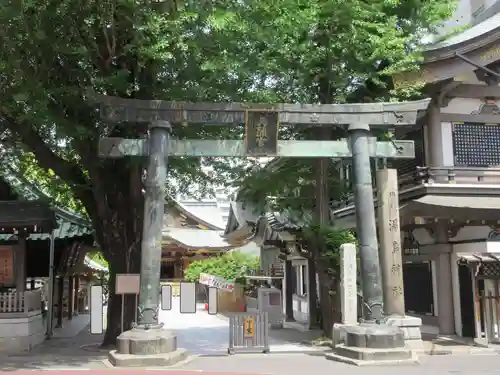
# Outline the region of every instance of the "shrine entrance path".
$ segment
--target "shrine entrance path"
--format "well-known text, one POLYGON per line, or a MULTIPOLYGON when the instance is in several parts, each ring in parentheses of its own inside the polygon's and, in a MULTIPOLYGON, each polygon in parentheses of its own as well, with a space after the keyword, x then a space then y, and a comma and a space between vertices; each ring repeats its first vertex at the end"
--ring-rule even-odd
MULTIPOLYGON (((180 314, 179 309, 180 302, 179 298, 173 298, 172 305, 172 309, 167 311, 160 310, 159 319, 163 324, 165 329, 175 332, 178 340, 178 347, 186 349, 189 354, 196 356, 226 356, 227 354, 229 335, 229 320, 225 317, 218 315, 209 315, 204 309, 204 304, 197 304, 198 310, 195 314, 180 314)), ((306 333, 286 329, 282 330, 270 330, 270 349, 271 353, 296 353, 316 351, 319 350, 309 346, 301 345, 300 342, 307 339, 306 333)))

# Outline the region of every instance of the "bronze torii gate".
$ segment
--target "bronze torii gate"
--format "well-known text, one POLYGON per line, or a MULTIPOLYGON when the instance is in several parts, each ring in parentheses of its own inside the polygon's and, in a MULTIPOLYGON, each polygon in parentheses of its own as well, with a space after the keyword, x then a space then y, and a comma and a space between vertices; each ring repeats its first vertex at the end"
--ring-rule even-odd
POLYGON ((101 105, 102 119, 115 122, 149 123, 149 139, 104 138, 100 140, 99 151, 101 157, 116 158, 130 156, 149 157, 146 185, 144 226, 141 253, 141 269, 138 326, 120 335, 117 353, 110 353, 115 364, 127 365, 127 357, 136 357, 128 363, 137 363, 137 355, 156 354, 157 360, 147 364, 167 363, 166 356, 169 363, 176 350, 175 337, 162 330, 158 322, 161 248, 167 156, 228 157, 270 156, 285 157, 337 158, 353 158, 353 166, 357 230, 359 238, 363 294, 368 307, 365 311, 365 322, 372 323, 381 321, 383 316, 383 299, 370 166, 370 157, 383 158, 414 158, 414 145, 412 141, 378 142, 370 136, 370 127, 391 128, 415 124, 418 112, 427 108, 428 100, 398 103, 344 104, 310 105, 294 104, 191 103, 128 99, 105 96, 96 96, 101 105), (245 124, 245 140, 176 140, 170 138, 171 126, 200 125, 227 126, 245 124), (333 141, 278 140, 278 125, 299 125, 319 127, 346 127, 349 140, 333 141))

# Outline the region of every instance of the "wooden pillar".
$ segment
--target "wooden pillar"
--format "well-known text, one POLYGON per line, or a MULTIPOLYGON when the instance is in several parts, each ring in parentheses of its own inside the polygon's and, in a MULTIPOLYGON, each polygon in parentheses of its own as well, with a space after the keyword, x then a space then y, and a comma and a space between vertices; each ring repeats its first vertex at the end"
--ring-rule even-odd
POLYGON ((182 273, 182 259, 178 260, 176 260, 174 264, 174 277, 175 279, 179 279, 183 277, 182 273))
POLYGON ((64 276, 59 276, 57 279, 58 285, 58 289, 57 287, 58 293, 58 307, 57 322, 55 328, 61 328, 63 325, 63 315, 64 309, 63 305, 64 289, 64 276))
POLYGON ((74 306, 75 306, 73 315, 77 317, 80 311, 80 300, 79 295, 80 281, 80 277, 81 276, 78 275, 74 276, 74 297, 75 301, 74 306))
POLYGON ((16 288, 16 292, 24 292, 26 289, 26 238, 19 237, 17 246, 15 248, 15 266, 16 274, 15 272, 16 288))
POLYGON ((75 293, 75 276, 69 276, 68 295, 68 320, 72 320, 73 315, 74 311, 75 293))

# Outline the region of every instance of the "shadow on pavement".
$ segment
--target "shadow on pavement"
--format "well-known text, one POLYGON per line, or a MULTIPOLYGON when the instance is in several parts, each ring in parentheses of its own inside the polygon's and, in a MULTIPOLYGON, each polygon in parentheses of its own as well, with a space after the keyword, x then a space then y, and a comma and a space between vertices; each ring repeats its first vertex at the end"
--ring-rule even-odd
POLYGON ((106 368, 101 361, 107 357, 107 351, 97 349, 102 341, 103 336, 91 335, 85 331, 72 338, 54 338, 46 341, 28 352, 13 354, 0 355, 0 371, 37 370, 50 368, 53 369, 81 369, 106 368))
MULTIPOLYGON (((100 349, 99 346, 103 339, 103 335, 90 335, 87 329, 83 329, 80 333, 73 337, 55 337, 50 340, 46 341, 29 352, 7 355, 0 355, 0 371, 55 369, 73 370, 94 369, 103 369, 107 367, 101 361, 107 358, 108 350, 100 349)), ((229 333, 228 323, 215 326, 192 326, 169 330, 177 335, 178 347, 186 349, 190 355, 197 357, 228 357, 229 333)), ((292 354, 309 353, 318 349, 305 345, 301 345, 301 341, 304 341, 304 333, 284 328, 283 330, 272 330, 270 340, 271 354, 283 353, 292 354)), ((260 349, 256 348, 252 353, 261 353, 260 349)))

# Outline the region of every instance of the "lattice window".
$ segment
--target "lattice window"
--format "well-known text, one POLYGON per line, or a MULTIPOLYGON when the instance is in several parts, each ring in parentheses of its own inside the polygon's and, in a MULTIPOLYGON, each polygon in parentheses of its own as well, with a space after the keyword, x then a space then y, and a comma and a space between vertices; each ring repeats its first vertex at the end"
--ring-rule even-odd
POLYGON ((477 276, 482 278, 491 279, 495 279, 500 278, 500 262, 485 262, 480 264, 479 271, 477 276))
POLYGON ((500 125, 496 124, 456 123, 453 126, 453 136, 454 162, 455 166, 486 167, 500 165, 500 125))

